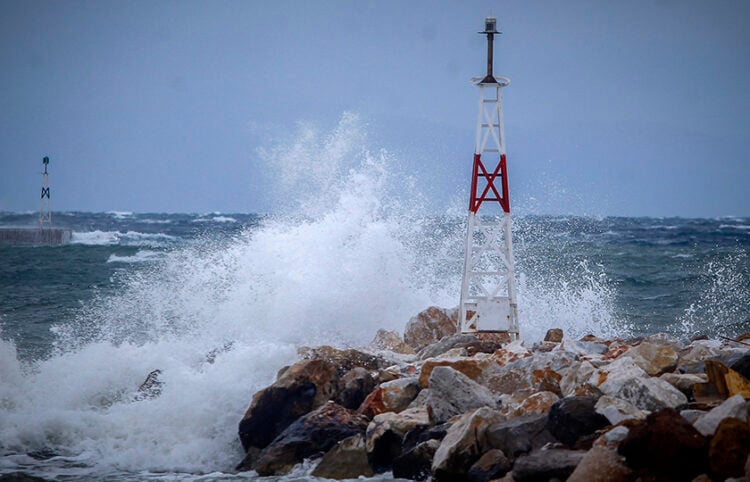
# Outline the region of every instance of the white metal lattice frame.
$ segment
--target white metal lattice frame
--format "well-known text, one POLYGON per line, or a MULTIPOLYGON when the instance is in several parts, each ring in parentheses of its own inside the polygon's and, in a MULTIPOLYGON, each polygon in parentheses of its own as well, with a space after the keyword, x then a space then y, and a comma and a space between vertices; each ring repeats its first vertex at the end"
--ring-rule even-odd
MULTIPOLYGON (((487 198, 479 201, 480 205, 485 207, 480 216, 479 206, 470 207, 468 214, 464 266, 462 281, 460 308, 460 324, 462 332, 507 332, 516 340, 519 335, 510 214, 509 209, 504 210, 499 199, 487 198), (493 213, 489 207, 499 208, 493 213)), ((475 143, 475 159, 479 156, 487 166, 489 159, 497 159, 497 163, 488 166, 487 172, 497 172, 496 166, 504 159, 505 151, 501 89, 509 84, 509 79, 498 77, 498 84, 478 84, 480 91, 475 143)), ((472 189, 478 192, 487 189, 487 182, 492 183, 495 179, 488 179, 486 175, 478 176, 475 169, 472 189), (480 176, 485 184, 478 186, 480 176)), ((473 192, 472 204, 477 193, 473 192)))

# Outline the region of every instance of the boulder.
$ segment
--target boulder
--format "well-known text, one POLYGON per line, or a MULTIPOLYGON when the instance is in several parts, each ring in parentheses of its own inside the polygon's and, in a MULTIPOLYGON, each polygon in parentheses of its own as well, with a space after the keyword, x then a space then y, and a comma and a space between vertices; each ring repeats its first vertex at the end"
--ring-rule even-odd
POLYGON ((329 402, 316 410, 300 418, 288 427, 262 451, 254 468, 260 476, 287 474, 297 464, 306 458, 321 452, 326 452, 340 441, 351 436, 364 433, 367 426, 367 419, 333 402, 329 402))
POLYGON ((596 403, 595 408, 596 412, 606 417, 610 424, 614 425, 626 420, 641 420, 645 418, 647 414, 628 402, 622 399, 602 395, 596 403))
POLYGON ((548 330, 545 336, 543 341, 548 342, 560 343, 563 339, 563 330, 559 328, 553 328, 548 330))
POLYGON ((492 356, 495 361, 501 366, 516 362, 521 359, 531 357, 533 354, 523 346, 523 342, 517 340, 495 351, 492 356))
POLYGON ((370 344, 370 348, 374 350, 385 350, 397 353, 409 355, 416 355, 414 348, 404 342, 396 331, 388 331, 383 329, 379 329, 374 338, 370 344))
POLYGON ((430 421, 425 408, 406 409, 400 413, 388 412, 376 415, 367 427, 366 436, 366 447, 370 463, 376 472, 380 473, 390 469, 394 459, 401 455, 404 436, 415 428, 430 426, 430 421))
POLYGON ((707 439, 673 409, 668 408, 648 415, 644 422, 631 428, 628 434, 618 447, 618 452, 626 458, 627 464, 639 474, 662 480, 691 480, 699 474, 706 472, 707 466, 707 439))
POLYGON ((411 450, 417 445, 430 440, 434 440, 441 441, 446 435, 448 430, 452 424, 450 423, 444 423, 436 426, 418 426, 406 433, 403 440, 402 448, 404 452, 411 450))
POLYGON ((472 465, 467 474, 470 482, 486 482, 503 476, 511 470, 512 464, 502 451, 498 449, 491 449, 486 452, 472 465))
POLYGON ((427 359, 422 366, 421 372, 419 378, 419 385, 424 388, 428 387, 429 378, 434 368, 438 366, 448 366, 462 373, 476 382, 481 383, 492 371, 497 369, 498 365, 492 358, 475 356, 475 357, 434 358, 427 359))
POLYGON ((404 334, 404 342, 416 351, 420 350, 426 346, 434 343, 447 336, 455 334, 457 330, 458 309, 447 310, 432 306, 428 308, 409 320, 406 326, 404 334))
POLYGON ((431 475, 431 467, 434 455, 440 445, 440 441, 435 439, 430 439, 418 444, 393 460, 393 477, 397 478, 420 481, 427 480, 431 475))
POLYGON ((560 449, 552 449, 550 450, 542 450, 520 457, 515 463, 513 467, 513 479, 517 482, 546 482, 552 480, 566 480, 574 471, 586 452, 560 449))
POLYGON ((576 357, 573 353, 559 351, 552 353, 538 353, 531 357, 522 358, 493 370, 486 379, 485 385, 496 394, 513 394, 517 396, 527 396, 539 391, 549 391, 558 395, 562 393, 560 383, 565 372, 577 364, 576 357))
POLYGON ((420 389, 417 378, 402 378, 380 384, 380 386, 369 394, 365 399, 359 408, 358 412, 370 418, 382 413, 389 412, 400 412, 406 409, 419 393, 420 389))
POLYGON ((567 371, 563 374, 559 384, 562 397, 579 396, 586 396, 594 398, 601 396, 601 391, 589 383, 592 375, 597 369, 588 361, 574 362, 567 371))
POLYGON ((341 378, 340 385, 340 391, 336 397, 335 401, 346 408, 351 409, 357 409, 362 403, 367 395, 371 393, 375 387, 375 382, 369 371, 361 367, 355 367, 349 371, 341 378))
POLYGON ((625 463, 624 458, 615 451, 604 447, 595 446, 584 455, 573 472, 567 480, 567 482, 629 482, 634 479, 632 471, 625 463))
POLYGON ((647 378, 648 376, 644 370, 638 366, 632 358, 626 357, 621 357, 606 365, 600 367, 591 374, 588 383, 597 388, 604 394, 612 396, 617 396, 622 385, 625 381, 635 378, 647 378))
POLYGON ((337 480, 357 478, 361 476, 367 477, 371 477, 375 474, 369 464, 365 445, 364 434, 357 434, 340 441, 324 455, 322 459, 312 472, 311 476, 337 480))
POLYGON ((529 415, 547 414, 551 408, 560 398, 557 394, 549 391, 541 391, 533 394, 526 398, 516 407, 508 413, 509 417, 515 417, 529 415))
POLYGON ((743 477, 745 472, 744 466, 750 452, 750 426, 744 421, 734 418, 727 418, 722 420, 710 442, 708 454, 711 473, 722 480, 732 477, 743 477))
POLYGON ((579 356, 587 358, 600 358, 609 351, 609 346, 601 340, 589 341, 579 341, 568 338, 563 341, 560 346, 566 351, 574 353, 579 356))
POLYGON ((460 415, 470 410, 485 406, 495 409, 497 405, 496 397, 485 387, 475 382, 463 374, 447 366, 438 366, 433 369, 429 381, 429 393, 427 399, 427 406, 431 422, 436 423, 441 423, 456 415, 460 415))
POLYGON ((729 368, 736 371, 746 379, 750 379, 750 352, 740 357, 733 363, 729 365, 729 368))
MULTIPOLYGON (((484 351, 478 348, 482 348, 486 342, 482 342, 475 334, 465 333, 461 333, 447 336, 436 342, 426 346, 418 352, 418 358, 422 360, 447 355, 454 350, 468 354, 468 348, 473 347, 473 351, 484 351)), ((483 347, 488 349, 491 347, 483 347)))
POLYGON ((486 434, 488 428, 492 425, 501 421, 504 417, 497 411, 487 407, 482 407, 472 412, 464 414, 457 422, 450 427, 435 454, 432 465, 432 471, 436 481, 448 481, 464 479, 471 467, 489 447, 486 434))
POLYGON ((324 360, 333 365, 336 369, 338 375, 341 376, 355 367, 362 367, 373 371, 386 368, 394 364, 397 360, 387 360, 382 356, 376 355, 355 349, 340 349, 329 346, 323 346, 315 348, 302 348, 298 351, 303 358, 309 360, 324 360))
POLYGON ((649 376, 657 376, 675 369, 679 358, 677 350, 672 346, 668 344, 658 344, 645 341, 627 351, 623 356, 632 358, 638 366, 644 370, 649 376))
POLYGON ((285 429, 300 417, 321 406, 329 400, 334 398, 338 390, 338 379, 336 367, 325 359, 302 360, 289 367, 275 383, 255 394, 248 409, 239 424, 239 437, 246 451, 251 447, 264 448, 285 429))
POLYGON ((693 386, 700 383, 705 383, 709 380, 706 374, 692 374, 670 373, 664 373, 659 378, 669 383, 690 398, 693 392, 693 386))
POLYGON ((558 442, 546 428, 547 422, 547 415, 531 415, 494 423, 486 430, 487 441, 490 447, 502 450, 512 461, 519 456, 540 448, 549 443, 558 442))
POLYGON ((607 426, 609 422, 606 417, 596 412, 595 407, 597 400, 585 397, 566 397, 555 403, 551 408, 548 415, 546 429, 558 440, 566 445, 573 447, 580 437, 592 434, 597 430, 607 426))
POLYGON ((695 428, 702 434, 706 436, 712 436, 723 419, 728 418, 736 418, 744 421, 748 421, 748 408, 744 398, 740 395, 736 395, 725 400, 722 404, 701 416, 694 423, 695 428))

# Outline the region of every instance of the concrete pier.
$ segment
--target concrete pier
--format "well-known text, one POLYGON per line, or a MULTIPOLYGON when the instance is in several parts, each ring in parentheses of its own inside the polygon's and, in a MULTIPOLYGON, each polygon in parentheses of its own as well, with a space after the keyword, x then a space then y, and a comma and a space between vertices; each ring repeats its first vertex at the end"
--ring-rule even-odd
POLYGON ((21 245, 57 245, 70 243, 72 232, 70 228, 46 227, 42 228, 38 227, 0 227, 0 244, 21 245))

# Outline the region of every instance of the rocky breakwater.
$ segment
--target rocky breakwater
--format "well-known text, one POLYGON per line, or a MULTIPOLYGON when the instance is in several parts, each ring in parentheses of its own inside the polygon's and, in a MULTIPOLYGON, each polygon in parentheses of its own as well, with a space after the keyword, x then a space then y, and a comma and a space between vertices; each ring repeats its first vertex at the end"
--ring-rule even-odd
POLYGON ((550 330, 545 340, 528 346, 494 334, 456 334, 456 310, 429 308, 408 322, 403 339, 397 333, 380 331, 367 349, 318 348, 301 350, 299 362, 280 371, 275 383, 255 394, 239 426, 239 437, 247 454, 237 470, 254 470, 260 475, 282 475, 307 459, 315 467, 310 475, 334 479, 345 479, 390 472, 394 477, 414 480, 461 481, 636 481, 715 481, 750 478, 750 428, 746 398, 750 398, 750 350, 742 342, 711 340, 682 341, 663 334, 631 339, 568 338, 558 329, 550 330))

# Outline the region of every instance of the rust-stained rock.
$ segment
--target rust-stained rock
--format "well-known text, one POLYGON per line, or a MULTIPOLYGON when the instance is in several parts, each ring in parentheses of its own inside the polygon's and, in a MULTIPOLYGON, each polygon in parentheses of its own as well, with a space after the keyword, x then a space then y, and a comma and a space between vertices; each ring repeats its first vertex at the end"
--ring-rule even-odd
POLYGON ((399 412, 406 409, 418 394, 420 390, 417 378, 402 378, 383 383, 366 397, 361 406, 359 407, 358 412, 370 418, 382 413, 389 412, 399 412))
POLYGON ((423 363, 419 379, 419 385, 423 388, 427 388, 432 370, 437 366, 448 366, 462 373, 475 382, 482 383, 493 370, 499 367, 493 358, 476 356, 473 357, 435 358, 428 359, 423 363))
POLYGON ((576 396, 588 396, 594 398, 601 396, 601 391, 589 383, 592 375, 597 369, 588 361, 573 363, 570 368, 566 370, 559 383, 561 393, 563 397, 576 396))
POLYGON ((521 342, 516 341, 501 348, 494 352, 492 356, 495 361, 501 366, 504 366, 515 362, 523 358, 531 357, 532 353, 523 346, 521 342))
POLYGON ((524 398, 520 404, 507 410, 504 409, 500 410, 510 418, 530 415, 547 414, 550 410, 553 404, 557 402, 560 398, 557 394, 549 391, 541 391, 524 398))
POLYGON ((734 418, 727 418, 722 420, 710 442, 708 455, 711 472, 721 480, 732 477, 742 477, 744 473, 744 466, 750 452, 750 426, 744 421, 734 418))
POLYGON ((457 329, 458 309, 448 310, 432 306, 426 309, 410 319, 406 326, 404 334, 404 342, 410 346, 417 352, 428 345, 436 342, 445 337, 456 333, 457 329))
POLYGON ((376 370, 385 368, 394 364, 392 360, 387 360, 381 356, 368 353, 355 349, 340 349, 329 346, 320 346, 322 347, 312 348, 305 347, 298 350, 302 357, 309 360, 322 359, 332 364, 336 369, 339 376, 343 376, 347 372, 356 367, 362 367, 371 370, 376 370))
POLYGON ((533 357, 523 358, 494 370, 485 379, 484 385, 496 394, 514 394, 522 396, 541 391, 550 391, 559 395, 562 393, 559 384, 562 378, 560 371, 567 369, 566 364, 574 362, 565 358, 566 354, 561 352, 556 354, 548 353, 539 353, 533 357))
POLYGON ((618 447, 618 452, 626 458, 628 465, 647 480, 667 480, 671 481, 690 480, 707 470, 707 439, 673 409, 667 408, 649 415, 644 422, 631 428, 628 434, 618 447))
POLYGON ((548 342, 560 343, 563 339, 563 330, 559 328, 550 328, 547 332, 543 341, 548 342))
POLYGON ((677 350, 672 346, 668 344, 658 344, 645 341, 625 352, 622 356, 632 358, 638 366, 644 370, 649 376, 657 376, 675 369, 679 358, 677 350))
POLYGON ((503 420, 503 416, 497 411, 487 407, 482 407, 472 412, 464 414, 456 423, 451 426, 435 454, 432 465, 432 470, 436 481, 448 481, 465 479, 468 472, 471 467, 489 447, 486 434, 488 427, 503 420))
POLYGON ((394 331, 388 331, 383 329, 379 329, 374 338, 370 344, 370 348, 377 350, 386 350, 402 354, 413 355, 417 354, 414 348, 404 342, 398 332, 394 331))

